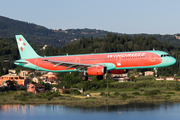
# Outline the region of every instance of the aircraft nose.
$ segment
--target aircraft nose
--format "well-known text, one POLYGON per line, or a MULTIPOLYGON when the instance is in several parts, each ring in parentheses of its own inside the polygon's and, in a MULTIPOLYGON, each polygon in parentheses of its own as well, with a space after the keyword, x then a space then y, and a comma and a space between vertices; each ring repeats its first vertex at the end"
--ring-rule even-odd
POLYGON ((176 63, 176 59, 173 57, 172 57, 169 59, 169 63, 172 65, 176 63))

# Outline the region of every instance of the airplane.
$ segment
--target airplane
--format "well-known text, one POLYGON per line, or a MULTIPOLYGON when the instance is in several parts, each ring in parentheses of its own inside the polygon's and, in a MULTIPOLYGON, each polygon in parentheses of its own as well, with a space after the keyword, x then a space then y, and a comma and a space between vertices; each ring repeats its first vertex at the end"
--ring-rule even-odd
POLYGON ((33 49, 22 35, 15 35, 20 55, 21 59, 14 62, 14 64, 29 68, 34 69, 41 71, 58 72, 84 72, 84 74, 81 79, 83 80, 87 80, 88 79, 88 75, 93 75, 97 76, 98 81, 99 80, 103 79, 103 75, 105 75, 109 70, 113 75, 113 73, 117 74, 118 73, 124 73, 129 69, 134 69, 153 68, 157 68, 164 67, 172 65, 176 63, 176 59, 171 56, 166 52, 162 51, 151 50, 147 51, 140 51, 122 52, 102 53, 84 54, 70 55, 52 56, 42 57, 44 56, 39 56, 33 49))

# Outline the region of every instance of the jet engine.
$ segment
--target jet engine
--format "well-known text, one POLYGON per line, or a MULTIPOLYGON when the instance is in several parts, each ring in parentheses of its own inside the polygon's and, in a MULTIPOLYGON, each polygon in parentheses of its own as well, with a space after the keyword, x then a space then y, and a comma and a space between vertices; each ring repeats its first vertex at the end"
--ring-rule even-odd
POLYGON ((87 69, 87 73, 90 75, 104 75, 106 73, 107 69, 105 66, 94 66, 96 67, 91 67, 87 69))
POLYGON ((125 74, 129 71, 125 69, 123 70, 111 70, 110 73, 113 74, 125 74))

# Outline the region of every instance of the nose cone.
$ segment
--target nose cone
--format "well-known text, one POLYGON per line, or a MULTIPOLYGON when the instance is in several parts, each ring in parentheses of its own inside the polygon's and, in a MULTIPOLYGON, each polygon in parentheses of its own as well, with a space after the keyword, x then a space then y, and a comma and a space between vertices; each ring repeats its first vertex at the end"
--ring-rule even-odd
POLYGON ((171 57, 168 61, 170 65, 172 65, 176 63, 176 59, 173 57, 171 57))
POLYGON ((173 57, 162 57, 162 63, 157 66, 160 67, 165 67, 170 66, 176 63, 176 59, 173 57))
POLYGON ((171 62, 173 66, 176 62, 176 59, 172 57, 170 62, 171 62))

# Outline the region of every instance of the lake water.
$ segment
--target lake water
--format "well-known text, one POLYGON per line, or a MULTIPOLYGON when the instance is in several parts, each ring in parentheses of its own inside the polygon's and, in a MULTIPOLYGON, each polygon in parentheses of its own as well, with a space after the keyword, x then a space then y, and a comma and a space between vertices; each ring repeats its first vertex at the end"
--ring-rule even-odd
POLYGON ((90 107, 75 106, 71 107, 72 106, 51 105, 1 105, 0 108, 0 120, 98 120, 132 120, 130 119, 137 120, 180 120, 180 103, 177 104, 173 103, 164 103, 162 104, 134 104, 110 106, 90 107))

